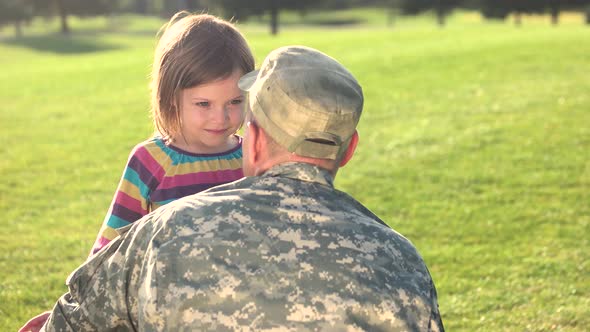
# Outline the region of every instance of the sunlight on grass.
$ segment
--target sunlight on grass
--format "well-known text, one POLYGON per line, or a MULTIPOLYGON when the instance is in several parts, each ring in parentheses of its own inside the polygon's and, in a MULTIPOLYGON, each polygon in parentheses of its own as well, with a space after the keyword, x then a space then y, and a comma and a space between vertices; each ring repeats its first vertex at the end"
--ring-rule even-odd
MULTIPOLYGON (((362 23, 338 28, 297 24, 297 14, 287 14, 278 36, 270 36, 264 21, 239 22, 260 63, 268 51, 286 44, 304 44, 324 51, 340 60, 357 76, 365 91, 365 109, 359 128, 361 139, 357 154, 350 164, 340 171, 335 186, 352 194, 417 246, 429 266, 437 285, 443 321, 449 331, 585 331, 590 324, 589 242, 590 210, 590 42, 590 28, 581 24, 581 15, 563 14, 560 26, 551 26, 547 17, 525 16, 519 29, 510 22, 484 22, 474 13, 455 13, 444 29, 437 26, 432 15, 398 19, 388 27, 384 11, 340 11, 332 20, 362 19, 362 23)), ((65 290, 64 279, 86 257, 109 204, 131 147, 150 135, 148 76, 159 19, 128 16, 108 19, 72 20, 73 37, 58 36, 56 22, 48 29, 38 21, 19 39, 5 37, 0 43, 0 62, 4 64, 0 82, 0 120, 3 144, 0 148, 0 209, 4 215, 0 235, 0 326, 12 331, 37 312, 48 309, 65 290)), ((320 12, 303 18, 310 24, 324 19, 320 12)), ((12 32, 4 28, 3 37, 12 32)))

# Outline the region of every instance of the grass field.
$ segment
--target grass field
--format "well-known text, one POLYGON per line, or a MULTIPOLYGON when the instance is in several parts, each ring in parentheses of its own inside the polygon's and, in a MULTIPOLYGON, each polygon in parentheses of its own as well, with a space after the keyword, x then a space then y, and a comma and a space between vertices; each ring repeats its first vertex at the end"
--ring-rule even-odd
MULTIPOLYGON (((474 13, 455 14, 443 30, 429 17, 399 20, 394 26, 385 26, 385 14, 372 11, 362 25, 337 28, 294 24, 284 27, 278 36, 269 36, 267 27, 256 22, 240 25, 260 62, 272 48, 288 44, 303 44, 325 51, 349 67, 363 85, 367 102, 359 130, 362 139, 355 159, 338 174, 337 187, 351 193, 416 245, 427 262, 438 288, 440 308, 447 331, 587 331, 590 321, 590 28, 581 24, 581 18, 567 16, 559 27, 550 26, 547 19, 531 16, 519 29, 508 23, 482 23, 474 13)), ((36 313, 50 308, 65 290, 64 279, 86 257, 108 207, 130 148, 150 135, 147 79, 159 20, 127 17, 111 21, 73 21, 74 35, 68 38, 42 32, 42 22, 36 22, 26 37, 14 40, 4 28, 0 42, 0 177, 0 328, 11 332, 36 313)))

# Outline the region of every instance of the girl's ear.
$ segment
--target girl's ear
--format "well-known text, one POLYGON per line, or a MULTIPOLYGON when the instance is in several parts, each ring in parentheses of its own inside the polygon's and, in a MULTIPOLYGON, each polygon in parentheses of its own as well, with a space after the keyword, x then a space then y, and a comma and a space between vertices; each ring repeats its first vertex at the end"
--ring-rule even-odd
POLYGON ((355 131, 348 146, 340 163, 339 167, 341 167, 345 166, 352 157, 357 146, 359 139, 358 131, 355 130, 355 131))

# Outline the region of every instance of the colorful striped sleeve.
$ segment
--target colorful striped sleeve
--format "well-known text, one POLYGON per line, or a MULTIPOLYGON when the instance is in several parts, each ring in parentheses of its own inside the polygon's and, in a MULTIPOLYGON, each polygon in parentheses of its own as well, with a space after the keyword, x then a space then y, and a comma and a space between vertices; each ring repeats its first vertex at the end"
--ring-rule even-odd
POLYGON ((129 225, 149 213, 152 209, 150 199, 150 195, 160 182, 165 173, 163 166, 158 163, 144 146, 140 144, 133 149, 131 153, 108 212, 91 251, 91 255, 95 253, 105 246, 118 235, 116 229, 129 225))

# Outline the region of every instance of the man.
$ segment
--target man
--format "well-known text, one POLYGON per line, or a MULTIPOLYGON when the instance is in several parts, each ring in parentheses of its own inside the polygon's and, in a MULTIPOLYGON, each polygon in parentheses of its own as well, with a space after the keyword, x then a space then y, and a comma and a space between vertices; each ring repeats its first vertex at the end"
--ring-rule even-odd
POLYGON ((245 179, 173 202, 144 217, 102 251, 75 271, 68 279, 69 292, 60 298, 44 328, 48 331, 84 330, 215 331, 313 330, 348 331, 443 331, 434 284, 422 259, 412 244, 347 194, 334 189, 333 180, 339 167, 345 165, 352 156, 358 141, 356 127, 362 110, 363 98, 361 87, 350 73, 335 60, 316 50, 299 46, 278 48, 266 58, 260 70, 246 75, 240 81, 240 87, 247 92, 248 102, 243 148, 245 179))

